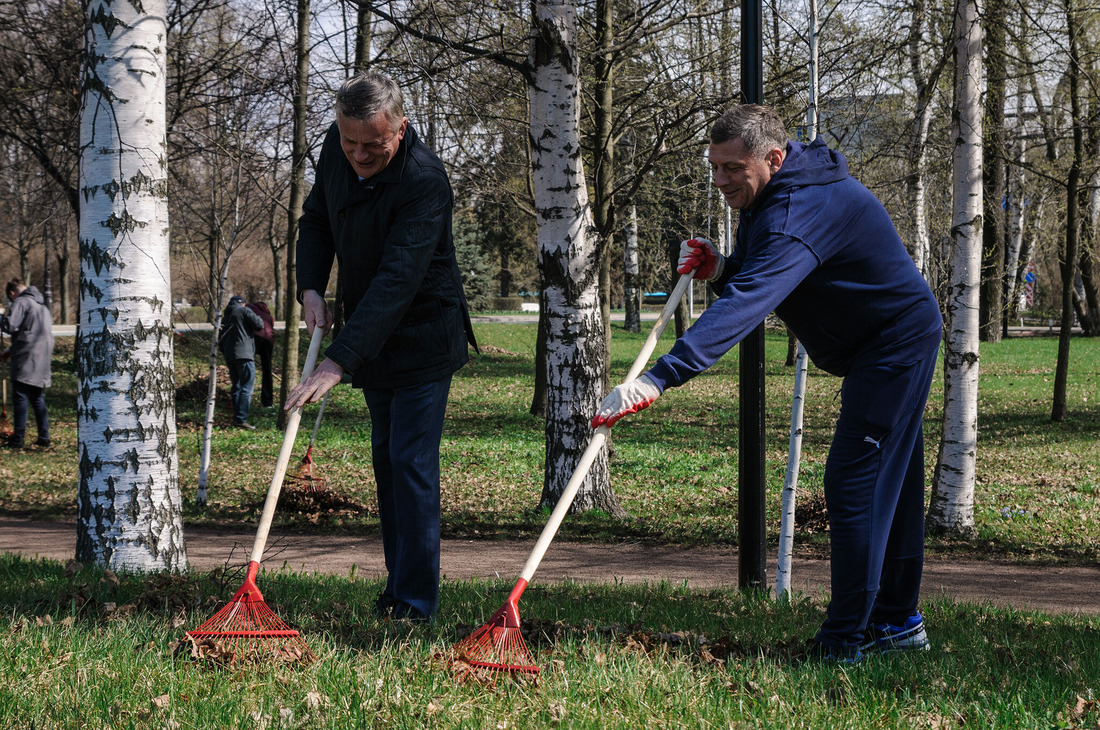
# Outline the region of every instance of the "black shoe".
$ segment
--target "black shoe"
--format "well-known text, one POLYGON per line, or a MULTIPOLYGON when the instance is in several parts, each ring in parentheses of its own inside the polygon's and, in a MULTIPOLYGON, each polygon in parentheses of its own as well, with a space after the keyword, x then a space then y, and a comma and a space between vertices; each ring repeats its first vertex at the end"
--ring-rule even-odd
POLYGON ((34 446, 47 450, 52 448, 52 444, 50 439, 44 439, 40 438, 36 440, 34 446))
POLYGON ((235 428, 239 428, 249 430, 255 430, 256 427, 246 422, 234 422, 233 425, 235 428))
POLYGON ((14 436, 10 436, 6 438, 4 443, 5 447, 15 449, 24 449, 24 442, 22 438, 18 438, 14 436))
POLYGON ((793 658, 799 662, 834 663, 846 665, 854 665, 861 662, 863 655, 858 646, 851 645, 833 646, 825 645, 814 639, 809 641, 805 649, 793 658))

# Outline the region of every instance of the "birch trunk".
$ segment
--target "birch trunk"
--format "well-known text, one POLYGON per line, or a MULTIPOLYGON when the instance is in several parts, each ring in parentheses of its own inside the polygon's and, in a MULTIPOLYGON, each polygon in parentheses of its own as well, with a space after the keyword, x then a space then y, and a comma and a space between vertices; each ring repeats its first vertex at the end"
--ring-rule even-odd
MULTIPOLYGON (((579 65, 576 46, 576 11, 571 2, 551 0, 534 2, 532 22, 530 112, 534 198, 537 215, 538 262, 541 278, 545 328, 547 393, 546 412, 546 452, 542 506, 554 506, 572 476, 592 434, 589 422, 603 395, 601 385, 604 369, 605 331, 599 296, 599 251, 581 155, 579 65)), ((599 509, 617 515, 623 512, 610 488, 606 450, 600 452, 579 490, 571 510, 599 509)))
POLYGON ((86 61, 81 119, 80 222, 81 299, 76 348, 79 386, 77 412, 79 449, 77 559, 115 569, 184 571, 187 567, 179 486, 174 389, 174 361, 169 258, 165 107, 165 0, 141 3, 89 0, 86 10, 86 61))
POLYGON ((641 311, 641 292, 638 284, 639 272, 637 208, 632 204, 629 218, 624 231, 624 295, 625 305, 624 330, 635 333, 640 333, 641 311))
POLYGON ((928 528, 935 533, 968 534, 974 530, 974 498, 977 428, 977 405, 979 362, 979 295, 982 240, 983 195, 982 190, 981 23, 981 0, 957 0, 955 15, 955 109, 954 118, 952 252, 948 275, 948 297, 946 303, 944 425, 928 513, 928 528))

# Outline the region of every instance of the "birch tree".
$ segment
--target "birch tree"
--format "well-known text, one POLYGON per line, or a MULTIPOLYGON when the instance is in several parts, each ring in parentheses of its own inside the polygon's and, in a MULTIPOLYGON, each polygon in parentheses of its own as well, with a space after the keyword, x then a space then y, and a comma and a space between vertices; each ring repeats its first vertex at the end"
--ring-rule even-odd
POLYGON ((977 395, 979 369, 978 308, 982 243, 982 115, 981 0, 957 0, 954 22, 955 46, 955 98, 953 120, 953 201, 952 226, 953 250, 949 265, 944 354, 944 403, 943 430, 928 514, 929 529, 938 533, 967 534, 974 530, 974 496, 977 436, 977 395))
MULTIPOLYGON (((598 247, 581 154, 579 65, 576 43, 576 9, 569 0, 543 0, 533 4, 529 95, 534 199, 538 217, 538 262, 543 285, 542 302, 545 307, 547 396, 545 472, 542 505, 553 506, 572 475, 593 431, 588 423, 602 397, 603 363, 606 334, 600 308, 598 247)), ((600 452, 577 495, 574 509, 599 508, 611 514, 623 513, 608 485, 607 451, 600 452)))
POLYGON ((77 407, 79 461, 77 559, 117 569, 183 571, 187 566, 179 486, 174 393, 174 361, 168 238, 165 103, 165 0, 131 1, 89 0, 86 7, 85 70, 80 129, 80 316, 76 345, 79 393, 77 407))

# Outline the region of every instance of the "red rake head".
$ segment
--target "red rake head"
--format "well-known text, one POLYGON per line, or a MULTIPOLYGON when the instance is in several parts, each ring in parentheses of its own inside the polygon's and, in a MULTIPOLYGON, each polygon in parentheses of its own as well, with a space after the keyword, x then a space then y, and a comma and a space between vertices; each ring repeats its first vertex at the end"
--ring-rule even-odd
POLYGON ((314 494, 325 489, 325 484, 324 479, 314 474, 313 466, 314 462, 311 460, 310 453, 312 447, 309 447, 305 455, 301 461, 295 475, 287 475, 286 480, 303 490, 314 494))
POLYGON ((498 672, 538 674, 540 670, 527 647, 521 631, 517 602, 527 584, 526 580, 520 578, 508 599, 486 624, 461 641, 455 648, 456 658, 467 663, 472 667, 498 672))
POLYGON ((192 642, 192 653, 197 658, 209 659, 219 663, 231 663, 239 661, 263 661, 269 659, 293 662, 312 663, 316 658, 298 632, 282 621, 266 604, 255 582, 259 565, 254 561, 249 563, 246 580, 227 605, 196 629, 185 634, 192 642))

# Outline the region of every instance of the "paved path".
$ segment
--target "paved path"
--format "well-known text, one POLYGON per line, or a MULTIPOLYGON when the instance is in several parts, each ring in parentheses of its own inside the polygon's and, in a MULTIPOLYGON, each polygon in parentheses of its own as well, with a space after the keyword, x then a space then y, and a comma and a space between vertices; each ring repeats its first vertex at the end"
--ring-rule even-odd
MULTIPOLYGON (((1100 614, 1100 567, 1031 566, 994 562, 929 560, 925 567, 924 598, 944 595, 958 600, 1061 613, 1100 614)), ((617 580, 630 583, 665 580, 701 588, 737 585, 737 549, 723 548, 682 548, 634 543, 596 544, 559 541, 552 544, 534 580, 549 582, 567 580, 590 582, 617 580)), ((280 535, 273 531, 264 565, 272 568, 284 565, 296 571, 347 575, 354 565, 359 576, 384 575, 380 539, 372 537, 280 535)), ((522 568, 534 542, 445 540, 442 551, 442 573, 450 579, 491 578, 515 579, 522 568)), ((74 556, 75 528, 72 524, 39 522, 0 515, 0 551, 65 561, 74 556)), ((252 531, 191 528, 185 534, 191 568, 200 571, 247 561, 255 535, 252 531)), ((796 558, 792 568, 792 588, 811 596, 827 593, 829 582, 828 561, 796 558)), ((769 585, 774 583, 775 555, 769 558, 769 585)))

